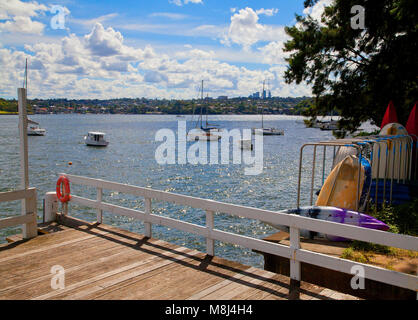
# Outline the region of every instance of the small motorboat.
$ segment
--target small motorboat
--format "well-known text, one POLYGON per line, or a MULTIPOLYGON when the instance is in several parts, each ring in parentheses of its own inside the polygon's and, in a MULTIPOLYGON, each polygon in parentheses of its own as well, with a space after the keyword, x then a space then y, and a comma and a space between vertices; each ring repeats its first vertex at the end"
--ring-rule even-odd
POLYGON ((274 128, 253 128, 252 131, 253 134, 259 134, 261 133, 263 135, 284 135, 284 131, 280 129, 274 128), (261 132, 260 132, 256 130, 261 130, 261 132))
POLYGON ((46 134, 46 130, 42 128, 40 128, 39 123, 29 119, 27 119, 28 126, 27 131, 27 135, 30 136, 43 136, 46 134))
POLYGON ((88 133, 84 138, 86 145, 91 146, 97 146, 104 147, 108 145, 110 143, 109 142, 105 140, 105 133, 99 132, 88 132, 88 133))

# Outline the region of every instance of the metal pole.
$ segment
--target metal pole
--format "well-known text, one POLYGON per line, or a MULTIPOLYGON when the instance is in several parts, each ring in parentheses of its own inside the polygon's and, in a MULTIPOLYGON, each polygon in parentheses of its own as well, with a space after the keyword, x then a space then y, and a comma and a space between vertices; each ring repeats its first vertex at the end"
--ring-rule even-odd
POLYGON ((314 149, 313 160, 312 169, 311 186, 310 203, 311 207, 313 203, 313 193, 314 183, 315 171, 316 153, 317 145, 314 145, 314 149))

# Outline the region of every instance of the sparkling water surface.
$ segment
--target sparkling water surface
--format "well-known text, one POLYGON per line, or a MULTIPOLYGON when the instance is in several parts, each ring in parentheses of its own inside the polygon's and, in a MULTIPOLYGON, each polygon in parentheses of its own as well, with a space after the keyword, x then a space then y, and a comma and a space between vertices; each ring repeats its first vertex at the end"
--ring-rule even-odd
MULTIPOLYGON (((28 137, 29 151, 29 172, 30 186, 38 188, 38 223, 43 221, 43 199, 46 192, 54 191, 59 172, 107 180, 192 196, 276 211, 296 207, 300 148, 305 143, 334 139, 331 132, 305 127, 301 116, 264 115, 264 127, 275 127, 285 130, 284 136, 263 136, 263 169, 260 175, 245 175, 244 169, 250 166, 244 163, 233 164, 232 151, 228 164, 166 164, 158 164, 155 158, 155 150, 163 143, 155 140, 156 132, 160 129, 171 129, 177 134, 178 121, 187 121, 187 128, 193 127, 196 119, 189 116, 182 118, 171 115, 96 115, 62 114, 58 115, 34 115, 29 117, 47 130, 46 136, 28 137), (87 147, 82 137, 89 131, 104 131, 110 144, 105 148, 87 147)), ((19 189, 20 177, 18 116, 0 116, 0 192, 19 189)), ((260 239, 277 232, 274 228, 260 221, 215 213, 215 228, 260 239)), ((205 211, 153 200, 153 213, 205 226, 205 211)), ((205 239, 179 230, 153 225, 153 237, 205 252, 205 239)), ((261 255, 239 246, 215 241, 215 255, 256 267, 263 267, 263 259, 261 255)), ((209 117, 209 122, 229 130, 235 128, 242 130, 261 126, 261 118, 257 115, 221 115, 209 117)), ((144 199, 109 190, 103 190, 103 201, 143 211, 144 199)), ((308 205, 310 200, 312 148, 307 148, 304 152, 301 189, 302 204, 308 205)), ((143 223, 133 219, 104 212, 103 222, 138 233, 144 233, 143 223)), ((320 189, 323 175, 329 172, 333 151, 327 148, 325 168, 322 167, 323 151, 318 149, 314 183, 314 190, 320 189)), ((96 221, 96 210, 69 204, 69 215, 89 221, 96 221)), ((0 218, 20 214, 20 201, 0 203, 0 218)), ((71 193, 92 199, 96 198, 96 189, 71 184, 71 193)), ((20 233, 20 227, 0 229, 0 244, 8 235, 20 233)), ((211 146, 214 142, 208 142, 208 160, 211 146)), ((195 143, 188 142, 187 147, 195 143)))

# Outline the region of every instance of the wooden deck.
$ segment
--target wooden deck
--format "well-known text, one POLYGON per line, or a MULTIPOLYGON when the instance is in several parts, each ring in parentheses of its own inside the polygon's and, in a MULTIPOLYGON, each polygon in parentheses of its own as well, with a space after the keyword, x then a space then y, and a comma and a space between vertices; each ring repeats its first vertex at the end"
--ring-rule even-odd
MULTIPOLYGON (((216 257, 210 257, 203 253, 155 239, 149 239, 137 234, 106 225, 88 224, 67 217, 60 224, 53 223, 47 227, 56 231, 27 241, 18 241, 0 246, 0 299, 103 299, 182 300, 216 299, 229 300, 288 299, 290 278, 277 274, 216 257), (60 265, 65 269, 65 289, 51 289, 51 266, 60 265)), ((302 282, 300 290, 300 299, 357 299, 357 298, 314 285, 302 282)))

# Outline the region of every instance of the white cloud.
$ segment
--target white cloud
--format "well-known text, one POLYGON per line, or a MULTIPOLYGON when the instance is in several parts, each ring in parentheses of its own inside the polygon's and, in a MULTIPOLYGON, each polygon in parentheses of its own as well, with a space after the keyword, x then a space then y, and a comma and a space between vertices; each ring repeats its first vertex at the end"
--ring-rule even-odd
POLYGON ((23 2, 19 0, 2 0, 0 3, 0 20, 4 20, 13 18, 14 16, 27 17, 31 17, 38 16, 39 11, 46 11, 49 9, 45 5, 39 4, 36 2, 23 2))
POLYGON ((262 8, 258 10, 256 10, 256 14, 261 15, 259 14, 263 14, 267 16, 272 16, 278 13, 278 9, 277 8, 267 9, 262 8))
POLYGON ((0 24, 0 31, 6 31, 14 33, 39 34, 38 35, 42 34, 44 29, 45 25, 41 23, 36 21, 32 21, 32 19, 28 16, 14 16, 12 19, 0 24))
MULTIPOLYGON (((0 24, 0 31, 3 32, 40 35, 43 34, 45 26, 44 24, 38 21, 34 21, 33 19, 43 15, 47 11, 48 11, 57 6, 48 7, 35 1, 27 2, 23 2, 19 0, 2 0, 0 3, 0 20, 7 20, 0 24)), ((64 15, 68 15, 71 12, 65 7, 60 6, 64 15)))
POLYGON ((84 37, 87 47, 91 50, 93 54, 100 56, 106 56, 115 55, 121 53, 123 46, 123 37, 121 33, 116 31, 110 27, 105 30, 101 23, 96 23, 91 33, 84 37))
POLYGON ((190 3, 199 4, 203 4, 203 0, 169 0, 169 3, 176 4, 174 5, 180 6, 190 3))
MULTIPOLYGON (((223 44, 229 45, 233 43, 243 46, 247 51, 254 44, 260 41, 275 41, 288 39, 283 26, 267 25, 258 23, 259 18, 257 12, 247 6, 247 8, 239 10, 239 12, 234 14, 231 18, 231 22, 229 28, 222 41, 223 44)), ((264 10, 263 14, 265 14, 265 9, 261 9, 264 10)), ((270 12, 274 11, 267 11, 270 12)))
POLYGON ((333 0, 320 0, 312 6, 304 9, 303 12, 306 15, 310 15, 313 19, 318 21, 319 22, 321 21, 321 17, 323 12, 324 12, 324 8, 332 4, 333 2, 333 0))
POLYGON ((282 72, 284 67, 280 62, 282 58, 278 52, 281 43, 272 42, 259 48, 256 52, 250 51, 245 52, 227 48, 215 51, 209 47, 196 48, 190 45, 178 46, 176 50, 157 49, 149 45, 138 47, 126 45, 122 33, 111 28, 105 28, 99 22, 85 35, 70 34, 57 43, 41 42, 24 46, 29 55, 17 49, 0 49, 0 61, 3 77, 0 77, 0 95, 14 97, 16 93, 16 88, 22 84, 25 58, 29 58, 29 97, 47 98, 52 97, 81 98, 96 98, 100 99, 120 97, 179 98, 193 98, 197 96, 196 88, 202 79, 205 80, 206 93, 213 98, 220 95, 237 96, 247 96, 254 91, 258 91, 264 79, 270 79, 272 94, 297 95, 306 91, 306 87, 289 86, 284 83, 282 72), (253 62, 267 62, 273 66, 253 70, 232 64, 239 59, 244 59, 253 62))

